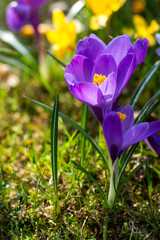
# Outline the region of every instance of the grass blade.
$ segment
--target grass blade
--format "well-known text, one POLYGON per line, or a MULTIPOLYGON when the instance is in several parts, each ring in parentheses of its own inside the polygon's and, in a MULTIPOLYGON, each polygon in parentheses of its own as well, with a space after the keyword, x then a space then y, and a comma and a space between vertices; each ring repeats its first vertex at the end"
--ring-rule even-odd
POLYGON ((16 51, 12 50, 8 48, 2 48, 4 49, 0 49, 0 54, 2 54, 8 57, 8 55, 14 57, 15 57, 19 60, 20 60, 29 67, 36 71, 38 71, 38 65, 35 59, 26 58, 28 57, 24 55, 23 55, 20 53, 16 51))
MULTIPOLYGON (((117 190, 116 199, 118 197, 123 187, 129 179, 130 178, 132 177, 134 173, 140 169, 143 165, 147 163, 147 161, 151 158, 148 158, 145 160, 140 164, 133 170, 132 171, 124 180, 120 186, 119 185, 117 189, 119 190, 117 190)), ((120 183, 119 181, 118 186, 120 183)))
POLYGON ((66 64, 64 63, 60 60, 54 55, 48 51, 47 52, 48 54, 61 65, 65 68, 66 68, 66 64))
MULTIPOLYGON (((87 139, 91 142, 94 147, 101 156, 103 160, 107 167, 108 167, 108 160, 102 150, 99 146, 87 132, 83 129, 82 129, 80 125, 76 123, 76 122, 65 115, 63 113, 59 112, 59 116, 63 119, 71 124, 82 133, 84 134, 87 139)), ((35 100, 25 96, 25 98, 38 105, 49 111, 50 111, 54 110, 50 107, 46 105, 35 100)))
POLYGON ((135 124, 142 122, 146 120, 150 115, 160 104, 160 100, 158 100, 153 106, 148 109, 148 111, 143 112, 140 117, 138 115, 138 119, 136 118, 135 122, 137 123, 135 124))
MULTIPOLYGON (((87 124, 87 115, 88 109, 87 105, 83 103, 82 106, 82 111, 81 122, 81 126, 86 132, 87 124)), ((81 134, 81 165, 84 166, 85 156, 85 142, 86 138, 84 134, 82 132, 81 134)))
POLYGON ((149 166, 146 162, 145 166, 146 164, 146 172, 148 187, 148 195, 151 202, 152 200, 152 193, 153 189, 152 186, 152 182, 151 175, 149 174, 151 174, 149 170, 149 166))
POLYGON ((142 109, 140 113, 135 120, 135 124, 136 124, 142 121, 142 119, 143 119, 147 118, 145 116, 154 102, 155 102, 156 99, 160 97, 160 90, 158 90, 156 94, 148 101, 142 109))
POLYGON ((2 62, 9 65, 13 67, 15 67, 26 72, 30 72, 31 70, 31 68, 27 66, 27 65, 20 61, 16 59, 9 57, 5 57, 7 56, 0 55, 0 62, 2 62))
POLYGON ((85 1, 81 0, 78 1, 74 3, 76 4, 73 4, 68 14, 67 13, 67 18, 69 21, 73 19, 81 10, 84 6, 85 5, 85 1))
POLYGON ((27 56, 27 58, 31 58, 29 59, 33 60, 33 58, 31 54, 27 48, 18 40, 12 32, 3 30, 0 30, 0 39, 4 42, 11 46, 15 49, 21 54, 25 56, 27 56))
POLYGON ((58 95, 57 93, 55 100, 52 116, 51 127, 51 157, 52 173, 54 189, 55 197, 55 210, 57 215, 60 214, 60 208, 58 195, 57 178, 57 155, 58 137, 58 104, 59 100, 58 95))
POLYGON ((158 170, 156 166, 155 168, 155 166, 151 164, 152 165, 147 166, 150 168, 157 174, 160 179, 160 171, 159 168, 158 170))
POLYGON ((71 162, 80 170, 93 182, 94 182, 94 183, 96 186, 102 198, 107 205, 108 206, 110 206, 105 196, 105 194, 98 182, 93 178, 91 174, 80 165, 77 163, 73 161, 71 162))
POLYGON ((160 60, 158 61, 157 61, 151 69, 144 78, 143 80, 136 90, 132 96, 130 101, 130 105, 134 108, 141 94, 145 87, 152 77, 159 67, 160 65, 160 60))
POLYGON ((120 182, 124 171, 125 171, 125 169, 133 153, 138 145, 138 143, 137 143, 131 147, 127 155, 125 155, 125 159, 124 160, 122 155, 122 158, 123 160, 121 164, 121 168, 119 172, 118 181, 118 186, 120 182))

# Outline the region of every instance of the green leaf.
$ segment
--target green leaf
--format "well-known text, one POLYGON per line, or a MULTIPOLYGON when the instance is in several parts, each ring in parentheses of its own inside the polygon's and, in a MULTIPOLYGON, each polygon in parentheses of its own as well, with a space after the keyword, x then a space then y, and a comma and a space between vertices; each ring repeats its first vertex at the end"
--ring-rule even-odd
POLYGON ((58 95, 57 93, 55 100, 52 116, 51 127, 51 157, 52 173, 54 189, 55 197, 55 207, 57 215, 60 214, 60 208, 58 195, 57 178, 57 156, 58 138, 58 106, 59 100, 58 95))
POLYGON ((17 51, 14 51, 8 48, 1 48, 0 51, 1 54, 9 55, 17 57, 21 56, 20 55, 17 51))
POLYGON ((144 111, 141 116, 140 118, 139 116, 139 118, 135 120, 136 124, 142 122, 146 120, 150 115, 160 104, 160 100, 158 100, 155 104, 148 109, 148 111, 144 111))
MULTIPOLYGON (((124 180, 120 186, 119 186, 118 186, 117 191, 117 198, 120 193, 123 187, 127 182, 133 175, 134 173, 140 169, 143 165, 147 163, 147 161, 151 158, 148 158, 145 160, 140 164, 133 170, 131 172, 124 180)), ((120 180, 118 183, 118 185, 119 185, 120 184, 120 180)))
POLYGON ((54 55, 48 51, 47 52, 48 54, 61 65, 65 68, 66 68, 66 64, 64 63, 60 60, 54 55))
POLYGON ((29 72, 31 69, 29 67, 19 60, 9 57, 8 57, 1 55, 0 56, 0 62, 2 62, 9 65, 13 67, 15 67, 26 72, 29 72))
POLYGON ((69 21, 73 19, 81 10, 85 5, 85 1, 81 0, 77 1, 75 4, 74 3, 70 9, 69 13, 67 14, 67 18, 69 21))
POLYGON ((131 147, 127 154, 124 153, 124 155, 122 155, 121 163, 121 167, 119 172, 118 181, 118 186, 120 182, 123 174, 128 163, 131 157, 139 143, 137 143, 131 147))
MULTIPOLYGON (((25 56, 16 51, 14 51, 8 48, 2 48, 4 49, 0 49, 0 55, 1 53, 0 57, 1 56, 7 55, 6 58, 9 57, 8 64, 14 66, 12 65, 14 64, 10 64, 10 58, 9 56, 15 57, 15 59, 14 57, 15 61, 21 61, 19 62, 26 64, 24 65, 28 65, 25 67, 28 67, 33 70, 37 72, 38 72, 38 63, 33 59, 28 58, 25 56)), ((4 61, 6 61, 5 59, 4 61)), ((11 62, 12 63, 12 59, 11 62)))
POLYGON ((157 98, 160 98, 160 90, 158 90, 156 94, 148 101, 142 109, 141 111, 135 120, 135 124, 139 123, 140 122, 145 120, 143 119, 146 119, 148 115, 148 111, 150 111, 150 109, 153 104, 157 98))
POLYGON ((4 42, 11 46, 15 49, 21 54, 33 60, 33 58, 29 51, 15 36, 12 32, 3 30, 0 30, 0 39, 4 42))
POLYGON ((149 170, 149 166, 146 162, 145 166, 146 164, 146 173, 147 179, 148 189, 148 193, 150 201, 152 201, 152 191, 153 193, 152 183, 151 174, 149 170))
MULTIPOLYGON (((65 115, 63 113, 59 112, 59 117, 60 115, 62 119, 63 119, 71 124, 82 133, 84 134, 86 138, 90 141, 97 151, 101 156, 104 162, 107 166, 108 168, 108 160, 104 154, 102 150, 98 145, 87 132, 83 129, 82 129, 80 125, 76 123, 76 122, 65 115)), ((42 107, 47 110, 52 111, 52 108, 44 104, 32 99, 28 97, 23 96, 25 97, 25 98, 38 105, 42 107)))
POLYGON ((154 165, 150 164, 149 166, 158 176, 160 179, 160 170, 156 167, 154 165))
POLYGON ((130 103, 130 105, 134 108, 142 92, 147 84, 151 79, 155 72, 156 72, 160 65, 160 60, 158 61, 157 61, 151 69, 144 78, 143 80, 136 90, 131 98, 130 103))
POLYGON ((90 178, 90 180, 94 183, 95 183, 96 186, 102 198, 107 205, 108 206, 110 206, 105 196, 105 194, 98 182, 94 179, 92 175, 80 165, 77 163, 73 161, 71 162, 80 170, 89 178, 90 178))
MULTIPOLYGON (((88 109, 87 105, 83 103, 82 106, 82 111, 81 122, 81 126, 86 132, 87 126, 87 115, 88 109)), ((86 138, 84 134, 82 132, 81 137, 81 165, 84 166, 85 156, 85 142, 86 138)))

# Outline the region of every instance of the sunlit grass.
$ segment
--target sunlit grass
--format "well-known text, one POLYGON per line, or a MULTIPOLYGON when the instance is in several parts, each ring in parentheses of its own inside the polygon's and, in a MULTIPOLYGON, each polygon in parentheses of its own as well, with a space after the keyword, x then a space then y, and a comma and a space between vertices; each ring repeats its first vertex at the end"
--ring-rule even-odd
MULTIPOLYGON (((3 116, 1 136, 2 140, 1 157, 1 213, 0 221, 1 229, 1 236, 6 239, 35 239, 38 237, 50 239, 64 237, 64 239, 75 239, 79 238, 102 239, 103 233, 104 219, 107 219, 107 234, 109 239, 114 232, 122 240, 125 236, 129 239, 142 237, 148 235, 156 238, 159 231, 159 188, 157 184, 158 176, 153 170, 149 168, 152 191, 148 193, 148 180, 144 168, 135 174, 124 187, 124 191, 120 196, 122 202, 118 204, 111 210, 103 203, 96 185, 87 176, 83 175, 80 170, 75 167, 72 161, 81 162, 81 150, 80 146, 81 134, 76 130, 68 131, 65 122, 59 117, 58 165, 58 190, 61 215, 57 218, 54 206, 55 200, 53 185, 51 181, 52 173, 50 154, 50 132, 51 114, 35 105, 30 108, 25 100, 25 107, 22 108, 21 104, 15 96, 11 101, 6 101, 10 95, 3 90, 2 107, 5 105, 7 109, 1 108, 1 112, 3 116), (15 109, 22 109, 20 115, 15 109), (115 231, 115 223, 117 227, 115 231)), ((87 171, 94 177, 104 191, 107 191, 104 180, 107 173, 103 162, 90 143, 86 140, 85 148, 86 150, 84 166, 87 171)), ((145 155, 146 156, 152 152, 142 144, 140 149, 138 148, 126 170, 124 177, 137 165, 137 161, 142 161, 145 155)), ((105 142, 101 135, 96 139, 105 152, 105 142)), ((151 161, 154 166, 157 161, 154 154, 151 161)))

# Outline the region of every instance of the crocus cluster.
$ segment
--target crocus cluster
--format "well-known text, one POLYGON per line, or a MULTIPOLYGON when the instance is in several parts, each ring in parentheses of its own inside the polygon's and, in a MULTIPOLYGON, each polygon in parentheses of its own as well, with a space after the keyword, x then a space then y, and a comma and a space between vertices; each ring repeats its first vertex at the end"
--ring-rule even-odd
POLYGON ((6 13, 6 19, 8 26, 12 31, 19 32, 24 25, 28 23, 33 24, 31 25, 35 28, 33 29, 37 29, 39 22, 38 11, 39 7, 48 1, 49 0, 16 0, 18 1, 13 1, 7 6, 6 13))
POLYGON ((147 138, 153 141, 154 134, 160 131, 160 121, 148 123, 147 122, 138 124, 134 126, 134 119, 133 108, 130 106, 126 106, 121 109, 122 106, 117 106, 118 97, 128 82, 134 70, 145 58, 148 47, 148 40, 145 38, 136 40, 136 42, 132 45, 128 35, 123 35, 115 38, 107 45, 96 36, 92 34, 89 36, 79 41, 77 47, 76 54, 73 58, 70 65, 67 65, 65 72, 65 79, 68 85, 70 91, 73 95, 75 97, 82 102, 88 105, 88 106, 96 118, 102 123, 104 134, 113 164, 122 154, 125 151, 132 145, 142 140, 147 138))
POLYGON ((96 36, 92 33, 89 38, 88 36, 82 40, 80 40, 77 46, 76 55, 74 56, 70 65, 67 65, 65 72, 65 79, 67 83, 72 94, 79 100, 87 104, 90 109, 95 116, 102 124, 105 112, 109 112, 113 110, 118 110, 117 103, 118 97, 128 82, 132 74, 135 69, 144 59, 146 55, 148 47, 148 40, 144 38, 145 39, 138 39, 132 46, 130 39, 128 35, 123 35, 115 38, 107 45, 103 42, 96 36))

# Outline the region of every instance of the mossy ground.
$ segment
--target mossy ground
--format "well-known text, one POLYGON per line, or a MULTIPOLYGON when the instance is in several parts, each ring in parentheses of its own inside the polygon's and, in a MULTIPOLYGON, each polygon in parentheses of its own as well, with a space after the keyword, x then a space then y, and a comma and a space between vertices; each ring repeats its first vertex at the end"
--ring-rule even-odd
MULTIPOLYGON (((61 213, 58 217, 55 212, 55 204, 54 191, 51 178, 50 141, 50 134, 51 114, 22 97, 28 93, 33 99, 36 91, 36 99, 49 105, 53 106, 54 97, 49 96, 44 90, 31 79, 27 88, 22 90, 23 81, 15 87, 5 87, 1 88, 1 123, 0 132, 1 148, 0 153, 1 157, 0 186, 1 190, 0 209, 0 239, 4 240, 17 239, 103 239, 104 227, 106 230, 106 235, 107 239, 160 239, 160 196, 159 175, 151 167, 149 170, 152 188, 150 198, 148 192, 148 183, 145 166, 138 171, 127 183, 124 187, 122 192, 113 209, 108 208, 103 202, 95 185, 71 163, 72 160, 78 162, 80 161, 80 134, 68 124, 59 119, 58 158, 58 185, 61 213), (28 92, 28 88, 33 90, 28 92)), ((107 194, 108 186, 106 186, 106 171, 102 160, 87 140, 86 145, 87 152, 84 166, 96 180, 107 194)), ((60 94, 60 102, 59 106, 60 110, 77 121, 80 121, 80 115, 81 104, 70 96, 60 83, 63 94, 60 94)), ((130 162, 125 172, 124 178, 138 163, 140 163, 150 155, 149 166, 154 166, 158 172, 159 166, 159 159, 147 148, 145 144, 141 144, 137 149, 130 162)), ((98 140, 98 123, 89 112, 89 118, 88 131, 97 142, 98 140)), ((100 145, 104 151, 106 151, 104 138, 101 135, 100 145)))

